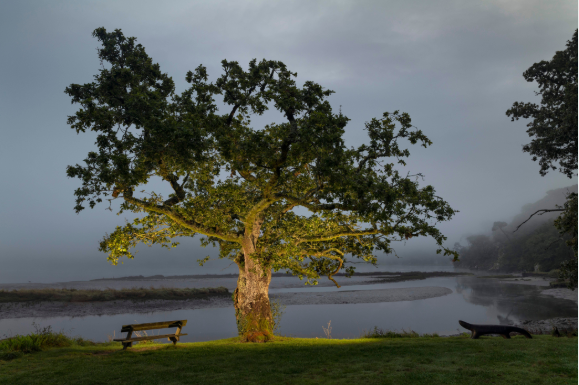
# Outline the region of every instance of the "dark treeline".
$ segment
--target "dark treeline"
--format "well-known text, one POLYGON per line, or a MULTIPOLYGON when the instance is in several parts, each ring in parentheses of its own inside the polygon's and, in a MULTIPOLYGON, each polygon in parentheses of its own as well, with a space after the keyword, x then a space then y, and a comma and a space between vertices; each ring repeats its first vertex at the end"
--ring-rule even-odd
POLYGON ((514 230, 532 214, 540 209, 550 209, 563 205, 568 193, 577 191, 577 185, 549 191, 546 197, 532 204, 524 206, 521 213, 514 218, 509 225, 505 222, 495 222, 489 234, 483 234, 473 235, 466 238, 467 244, 455 243, 455 249, 460 255, 460 261, 455 263, 455 267, 464 267, 479 270, 492 270, 500 272, 542 271, 547 272, 559 268, 563 262, 573 257, 573 251, 565 243, 567 237, 562 236, 555 227, 553 223, 559 213, 548 213, 540 216, 536 215, 516 231, 514 230))

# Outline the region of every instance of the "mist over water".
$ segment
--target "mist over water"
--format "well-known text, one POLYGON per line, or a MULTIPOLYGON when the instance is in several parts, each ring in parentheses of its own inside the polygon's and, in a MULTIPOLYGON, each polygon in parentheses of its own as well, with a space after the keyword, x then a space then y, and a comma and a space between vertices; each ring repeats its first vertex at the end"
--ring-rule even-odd
MULTIPOLYGON (((180 239, 179 247, 169 250, 157 246, 149 247, 139 247, 134 259, 123 258, 116 267, 110 264, 105 253, 99 252, 97 246, 98 234, 94 234, 95 241, 83 250, 74 250, 71 256, 57 254, 52 247, 46 247, 42 254, 29 256, 26 249, 20 250, 15 249, 10 253, 12 257, 1 261, 0 274, 0 283, 47 283, 73 281, 84 281, 94 279, 144 275, 149 276, 158 275, 171 276, 175 275, 238 274, 237 265, 231 261, 217 258, 218 250, 212 247, 201 248, 197 237, 190 239, 180 239), (197 261, 208 255, 213 257, 201 267, 197 261)), ((451 267, 450 258, 436 255, 434 242, 427 242, 427 251, 418 250, 413 252, 402 247, 396 247, 399 257, 393 254, 387 255, 378 255, 378 268, 374 267, 370 264, 359 260, 352 260, 357 272, 365 272, 389 270, 398 266, 430 265, 451 267)))

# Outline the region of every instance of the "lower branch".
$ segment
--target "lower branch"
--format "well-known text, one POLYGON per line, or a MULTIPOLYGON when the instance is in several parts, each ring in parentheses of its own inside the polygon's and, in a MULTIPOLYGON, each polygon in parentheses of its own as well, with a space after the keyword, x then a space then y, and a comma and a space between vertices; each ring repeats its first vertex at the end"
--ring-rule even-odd
POLYGON ((231 242, 240 243, 242 238, 239 235, 230 233, 223 233, 216 229, 210 229, 205 227, 200 224, 186 219, 176 212, 170 207, 162 206, 135 198, 134 199, 132 190, 128 189, 123 192, 124 200, 141 208, 149 212, 154 212, 160 214, 164 214, 178 224, 192 231, 231 242))
POLYGON ((335 281, 336 280, 332 277, 339 272, 343 265, 343 253, 339 250, 334 248, 326 250, 325 251, 321 253, 317 252, 312 253, 312 256, 313 255, 325 258, 333 259, 338 261, 339 265, 336 270, 327 275, 329 280, 331 280, 338 288, 342 287, 335 281), (331 251, 333 251, 339 253, 342 257, 335 256, 331 254, 327 254, 331 251))
POLYGON ((521 223, 513 232, 513 233, 517 231, 520 227, 530 220, 534 215, 539 214, 537 215, 542 215, 549 212, 558 212, 565 211, 565 210, 561 208, 562 209, 544 209, 538 210, 534 213, 530 215, 528 219, 521 223))

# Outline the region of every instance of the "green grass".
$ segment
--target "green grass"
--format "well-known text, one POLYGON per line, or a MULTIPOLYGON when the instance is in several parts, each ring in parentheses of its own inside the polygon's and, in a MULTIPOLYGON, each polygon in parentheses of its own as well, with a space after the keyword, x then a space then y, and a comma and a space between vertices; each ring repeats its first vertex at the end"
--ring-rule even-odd
POLYGON ((118 290, 114 289, 98 290, 56 289, 34 289, 8 290, 0 290, 0 303, 13 302, 27 302, 50 301, 75 302, 93 302, 123 300, 151 300, 155 299, 170 300, 176 300, 205 298, 211 296, 229 296, 232 294, 224 287, 216 288, 152 288, 148 289, 140 288, 122 289, 118 290))
POLYGON ((156 344, 138 345, 124 352, 116 345, 81 346, 77 344, 62 348, 54 348, 26 355, 7 361, 0 360, 0 384, 130 384, 357 384, 525 384, 577 384, 577 338, 558 338, 542 335, 529 340, 517 335, 509 340, 496 337, 483 337, 475 341, 465 337, 373 338, 347 340, 325 339, 305 339, 277 337, 275 341, 263 344, 242 344, 236 338, 202 343, 156 344))

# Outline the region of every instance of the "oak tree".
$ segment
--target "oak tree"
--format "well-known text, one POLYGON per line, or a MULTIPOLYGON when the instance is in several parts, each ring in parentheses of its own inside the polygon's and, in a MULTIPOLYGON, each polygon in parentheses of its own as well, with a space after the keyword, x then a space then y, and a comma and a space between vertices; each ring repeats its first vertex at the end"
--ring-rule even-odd
POLYGON ((209 82, 206 68, 201 65, 186 74, 188 89, 177 95, 173 80, 154 63, 134 37, 126 38, 118 28, 113 33, 99 27, 92 33, 102 44, 97 53, 103 65, 91 83, 70 85, 65 91, 80 108, 67 122, 78 133, 90 130, 97 133, 96 150, 89 153, 83 164, 68 167, 67 176, 81 179, 82 185, 76 191, 76 212, 114 198, 122 199, 120 213, 126 210, 143 215, 103 237, 100 248, 114 265, 123 257, 133 258, 132 249, 138 244, 176 246, 175 238, 200 235, 202 245, 218 245, 221 258, 232 259, 240 269, 234 301, 238 325, 248 341, 271 339, 271 314, 268 292, 272 271, 285 270, 314 284, 324 275, 339 287, 333 276, 343 270, 350 276, 355 270, 346 264, 356 258, 376 264, 376 252, 391 253, 391 242, 422 236, 431 236, 438 246, 437 252, 457 257, 457 253, 443 246, 445 238, 435 225, 450 219, 456 212, 429 186, 420 186, 417 176, 400 171, 410 153, 403 141, 427 147, 432 142, 412 124, 408 114, 396 111, 365 123, 369 142, 356 148, 346 146, 343 138, 348 118, 340 112, 335 113, 327 99, 333 92, 309 80, 299 87, 293 79, 297 76, 280 61, 251 61, 246 71, 235 61, 222 60, 223 74, 214 82, 209 82), (250 119, 273 107, 282 115, 284 122, 253 128, 250 119), (167 196, 144 189, 152 178, 161 179, 173 192, 167 196), (220 94, 227 111, 220 115, 214 98, 220 94))
MULTIPOLYGON (((541 176, 545 176, 550 170, 558 170, 569 178, 577 175, 578 134, 578 31, 576 29, 571 40, 567 42, 565 50, 556 52, 551 61, 542 61, 534 64, 522 74, 528 82, 537 81, 540 90, 534 94, 541 95, 541 104, 516 102, 506 113, 513 121, 521 118, 532 119, 527 125, 527 133, 532 139, 530 143, 523 146, 523 151, 531 153, 533 161, 539 160, 541 176)), ((568 280, 570 289, 577 286, 577 193, 570 193, 564 206, 553 209, 540 209, 518 226, 517 229, 535 215, 558 211, 563 213, 554 223, 560 233, 570 235, 571 239, 566 242, 573 249, 574 257, 563 264, 561 278, 568 280)))
POLYGON ((529 152, 533 157, 533 161, 539 160, 540 167, 540 173, 543 177, 550 169, 556 170, 558 165, 559 170, 570 178, 576 173, 578 152, 577 141, 578 134, 577 121, 578 117, 577 68, 577 29, 571 40, 567 42, 567 48, 562 51, 557 51, 551 61, 541 61, 534 64, 523 73, 524 78, 529 82, 536 81, 540 90, 534 94, 541 96, 541 104, 516 102, 506 113, 514 121, 520 118, 533 119, 527 124, 529 137, 533 138, 530 143, 523 146, 523 152, 529 152))

